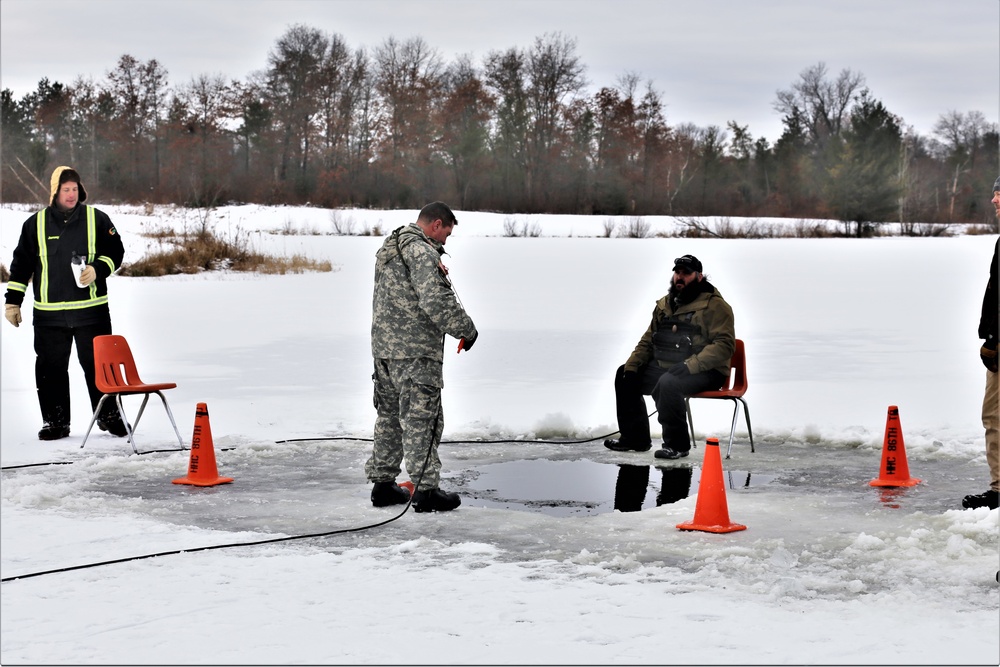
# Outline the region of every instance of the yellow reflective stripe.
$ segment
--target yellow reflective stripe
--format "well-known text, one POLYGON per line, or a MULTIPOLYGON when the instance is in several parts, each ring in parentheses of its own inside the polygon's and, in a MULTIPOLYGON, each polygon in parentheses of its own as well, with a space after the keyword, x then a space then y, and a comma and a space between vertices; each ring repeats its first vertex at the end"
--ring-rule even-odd
POLYGON ((45 230, 45 208, 36 215, 37 240, 39 251, 39 257, 41 265, 41 272, 39 288, 37 296, 39 301, 43 302, 47 302, 48 288, 48 265, 47 242, 45 230))
MULTIPOLYGON (((94 208, 86 205, 87 235, 87 264, 91 264, 94 260, 96 253, 96 228, 94 208)), ((91 300, 97 298, 97 282, 96 277, 94 281, 89 284, 89 293, 91 300)))
POLYGON ((25 292, 28 285, 13 281, 8 281, 8 289, 14 291, 25 292))
POLYGON ((63 302, 53 303, 43 303, 35 302, 34 308, 43 311, 54 311, 75 310, 87 308, 108 303, 108 295, 98 297, 83 301, 63 302))
POLYGON ((94 208, 86 205, 87 221, 88 249, 87 260, 88 264, 92 262, 96 255, 96 228, 94 208))

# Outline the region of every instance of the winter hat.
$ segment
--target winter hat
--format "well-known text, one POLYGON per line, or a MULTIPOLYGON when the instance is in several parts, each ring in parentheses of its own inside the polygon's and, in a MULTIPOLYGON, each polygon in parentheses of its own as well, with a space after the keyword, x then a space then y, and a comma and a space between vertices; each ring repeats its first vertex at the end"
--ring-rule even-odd
POLYGON ((53 171, 50 182, 50 205, 55 206, 56 199, 60 186, 67 182, 77 182, 79 195, 78 202, 82 203, 86 200, 87 195, 79 175, 74 169, 64 166, 60 166, 53 171))
POLYGON ((993 189, 994 192, 1000 191, 1000 177, 998 177, 994 184, 993 189))
POLYGON ((703 271, 702 263, 693 255, 685 255, 675 259, 673 269, 676 272, 679 268, 696 273, 702 273, 703 271))

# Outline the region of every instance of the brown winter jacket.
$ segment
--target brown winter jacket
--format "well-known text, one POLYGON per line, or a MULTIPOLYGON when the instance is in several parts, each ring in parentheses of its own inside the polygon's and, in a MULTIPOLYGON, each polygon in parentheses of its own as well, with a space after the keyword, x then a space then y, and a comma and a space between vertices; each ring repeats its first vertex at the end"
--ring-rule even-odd
POLYGON ((653 337, 660 328, 670 326, 667 320, 687 322, 697 327, 691 338, 692 355, 683 360, 691 373, 700 373, 716 369, 728 377, 730 372, 730 360, 735 348, 735 332, 733 310, 715 287, 705 280, 700 283, 702 291, 692 302, 678 306, 674 312, 667 295, 657 301, 649 327, 638 343, 624 366, 626 371, 636 371, 650 363, 657 363, 662 366, 669 366, 672 362, 656 361, 654 354, 653 337))

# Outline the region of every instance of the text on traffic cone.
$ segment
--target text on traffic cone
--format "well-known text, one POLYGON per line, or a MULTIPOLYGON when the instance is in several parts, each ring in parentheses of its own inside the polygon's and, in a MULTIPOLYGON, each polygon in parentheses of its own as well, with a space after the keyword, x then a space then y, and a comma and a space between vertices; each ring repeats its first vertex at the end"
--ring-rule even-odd
POLYGON ((225 483, 234 482, 233 478, 219 477, 216 461, 207 405, 203 403, 198 403, 196 409, 194 429, 187 476, 173 480, 173 484, 183 484, 199 486, 211 486, 225 483))
POLYGON ((906 487, 918 484, 920 479, 910 478, 903 435, 901 428, 897 406, 889 406, 887 416, 879 478, 870 481, 870 486, 889 487, 906 487))
POLYGON ((707 438, 705 452, 694 517, 692 522, 677 524, 679 530, 694 530, 718 533, 724 533, 745 530, 747 526, 730 522, 718 439, 707 438))

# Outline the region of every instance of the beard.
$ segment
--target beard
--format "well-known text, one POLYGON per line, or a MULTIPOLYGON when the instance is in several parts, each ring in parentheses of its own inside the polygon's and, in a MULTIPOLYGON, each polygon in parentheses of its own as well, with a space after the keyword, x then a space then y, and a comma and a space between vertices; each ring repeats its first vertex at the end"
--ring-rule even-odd
POLYGON ((683 281, 676 280, 672 280, 669 289, 668 294, 671 299, 676 299, 683 291, 689 291, 692 286, 697 284, 693 281, 690 285, 686 285, 683 281))
POLYGON ((680 281, 672 281, 668 293, 668 298, 671 303, 675 304, 687 304, 694 300, 702 290, 701 281, 693 280, 688 285, 680 281))

